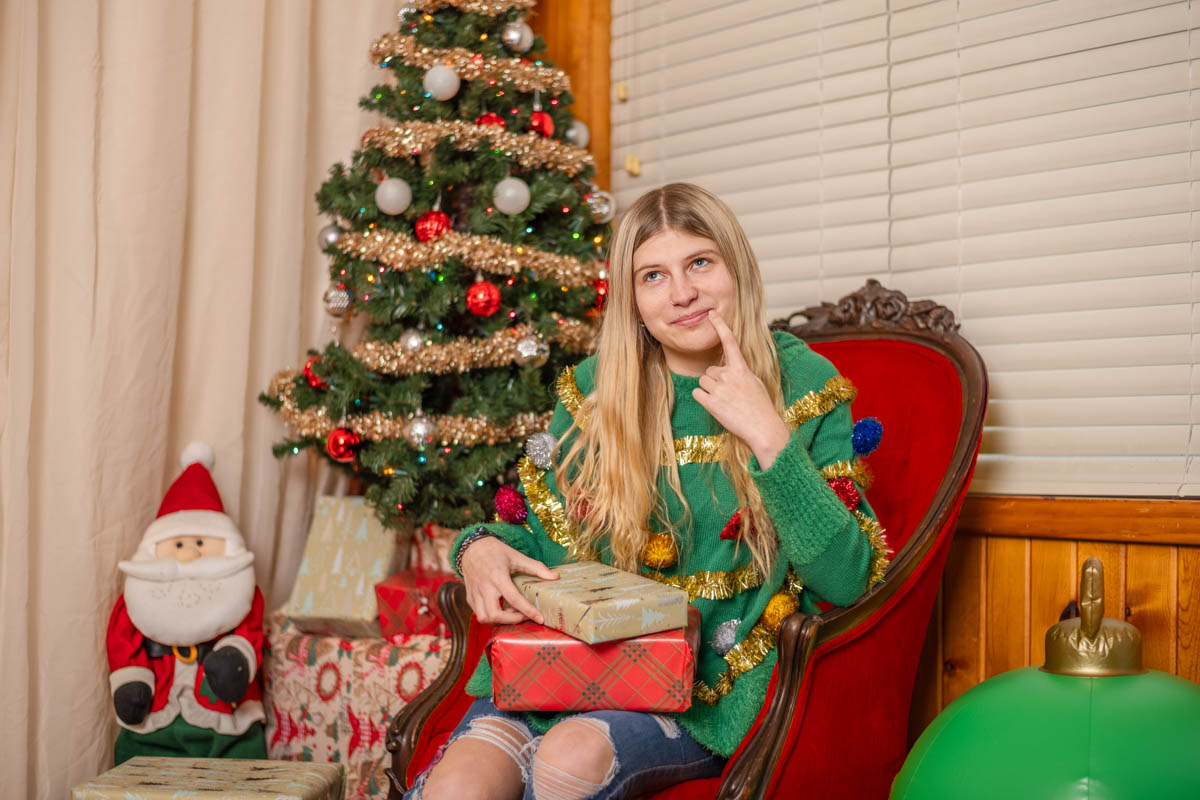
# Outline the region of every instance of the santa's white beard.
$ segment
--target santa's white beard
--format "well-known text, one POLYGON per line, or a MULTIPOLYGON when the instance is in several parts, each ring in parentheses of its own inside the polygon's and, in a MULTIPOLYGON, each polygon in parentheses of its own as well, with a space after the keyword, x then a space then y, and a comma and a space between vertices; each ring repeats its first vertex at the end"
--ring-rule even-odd
POLYGON ((187 646, 209 641, 235 628, 248 614, 254 597, 255 583, 253 568, 248 564, 223 577, 210 577, 228 572, 231 562, 245 562, 244 557, 204 556, 185 564, 174 559, 159 559, 149 562, 122 562, 121 569, 127 573, 124 597, 131 620, 139 631, 155 641, 169 645, 187 646), (181 577, 161 579, 177 572, 181 577), (153 577, 138 577, 137 573, 153 577), (177 567, 164 563, 173 562, 177 567))

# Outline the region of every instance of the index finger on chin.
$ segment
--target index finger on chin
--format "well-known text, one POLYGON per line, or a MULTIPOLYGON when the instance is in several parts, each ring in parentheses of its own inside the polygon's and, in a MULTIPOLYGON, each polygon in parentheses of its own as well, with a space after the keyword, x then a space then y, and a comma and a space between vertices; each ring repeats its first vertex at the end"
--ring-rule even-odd
POLYGON ((710 310, 709 319, 717 333, 722 344, 726 366, 743 365, 744 361, 737 341, 732 331, 724 320, 716 310, 710 310))

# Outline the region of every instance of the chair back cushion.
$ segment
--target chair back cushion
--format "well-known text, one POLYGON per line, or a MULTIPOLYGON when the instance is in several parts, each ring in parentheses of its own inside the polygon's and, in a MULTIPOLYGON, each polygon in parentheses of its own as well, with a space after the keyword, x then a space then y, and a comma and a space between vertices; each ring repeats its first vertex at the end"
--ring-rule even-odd
POLYGON ((894 552, 899 552, 921 522, 950 466, 959 434, 963 410, 962 381, 953 363, 942 353, 926 345, 910 340, 870 337, 809 342, 813 349, 830 360, 842 375, 857 387, 858 395, 852 406, 854 418, 877 417, 884 427, 880 447, 866 459, 876 479, 866 495, 887 533, 887 539, 894 552))

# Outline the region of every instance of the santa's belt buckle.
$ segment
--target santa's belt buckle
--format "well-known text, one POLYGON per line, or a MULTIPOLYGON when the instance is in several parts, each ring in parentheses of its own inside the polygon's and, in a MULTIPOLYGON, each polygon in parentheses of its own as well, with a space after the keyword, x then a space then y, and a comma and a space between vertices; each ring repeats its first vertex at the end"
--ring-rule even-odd
POLYGON ((198 655, 198 648, 194 645, 189 645, 183 648, 179 646, 172 646, 172 651, 177 659, 184 663, 190 664, 196 662, 198 655))

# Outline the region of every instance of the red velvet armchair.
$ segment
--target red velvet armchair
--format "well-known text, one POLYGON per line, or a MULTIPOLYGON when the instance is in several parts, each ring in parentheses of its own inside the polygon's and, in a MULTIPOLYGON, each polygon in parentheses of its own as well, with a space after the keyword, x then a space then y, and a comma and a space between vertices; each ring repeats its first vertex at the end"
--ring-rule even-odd
MULTIPOLYGON (((906 738, 912 690, 924 636, 953 531, 977 457, 986 401, 987 376, 981 356, 959 335, 953 312, 930 301, 912 301, 870 279, 865 287, 835 303, 812 307, 772 325, 792 331, 829 359, 860 391, 852 407, 856 419, 874 415, 884 424, 883 442, 869 460, 876 479, 868 495, 895 553, 883 582, 853 605, 814 615, 792 614, 779 631, 777 664, 763 711, 720 777, 684 783, 659 793, 656 798, 885 798, 906 754, 906 738)), ((461 583, 443 585, 438 598, 453 636, 450 664, 437 680, 393 719, 386 744, 393 754, 390 798, 398 798, 461 720, 471 700, 463 691, 491 631, 473 621, 461 583)))

